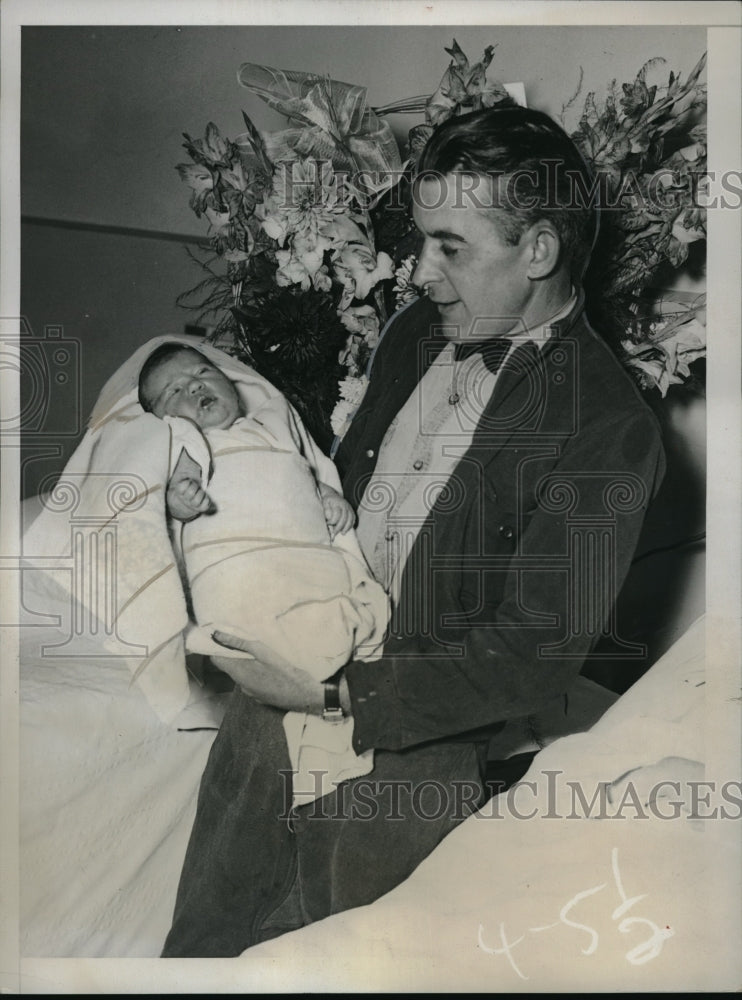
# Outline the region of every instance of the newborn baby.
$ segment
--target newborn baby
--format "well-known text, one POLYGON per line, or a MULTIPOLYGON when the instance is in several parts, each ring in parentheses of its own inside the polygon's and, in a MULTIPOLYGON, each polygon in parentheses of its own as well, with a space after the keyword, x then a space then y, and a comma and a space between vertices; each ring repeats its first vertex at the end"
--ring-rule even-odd
MULTIPOLYGON (((209 635, 220 631, 240 638, 240 648, 267 665, 286 662, 324 681, 353 657, 372 658, 379 653, 389 614, 387 595, 370 574, 353 537, 354 511, 337 490, 319 479, 304 446, 297 416, 283 395, 272 396, 248 411, 236 385, 215 365, 196 350, 173 342, 159 347, 144 363, 139 377, 139 399, 144 410, 170 422, 172 430, 171 469, 166 493, 168 513, 183 525, 181 544, 195 620, 209 635)), ((290 712, 285 723, 293 768, 307 779, 294 781, 295 800, 316 798, 316 779, 307 777, 310 769, 327 773, 320 795, 332 789, 339 780, 370 771, 371 760, 358 758, 351 749, 352 719, 337 725, 290 712)))
MULTIPOLYGON (((212 428, 227 429, 245 415, 243 403, 234 384, 199 351, 173 343, 161 345, 145 362, 139 380, 139 400, 144 410, 158 417, 177 416, 189 419, 204 431, 212 428)), ((184 447, 181 452, 168 483, 167 506, 171 516, 181 521, 189 521, 203 513, 213 512, 215 506, 201 484, 203 472, 184 447)), ((326 484, 317 482, 330 537, 348 530, 355 524, 355 515, 351 506, 336 490, 326 484)))

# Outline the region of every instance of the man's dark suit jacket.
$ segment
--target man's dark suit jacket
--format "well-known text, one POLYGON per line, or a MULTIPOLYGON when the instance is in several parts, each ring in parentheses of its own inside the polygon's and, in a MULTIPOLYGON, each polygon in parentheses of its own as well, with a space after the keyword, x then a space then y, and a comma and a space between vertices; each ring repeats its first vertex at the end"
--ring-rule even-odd
MULTIPOLYGON (((569 688, 603 629, 620 642, 620 624, 612 621, 612 606, 632 559, 645 512, 665 470, 659 426, 633 383, 602 339, 587 326, 581 299, 571 314, 556 325, 543 349, 520 348, 507 359, 469 447, 419 533, 402 575, 400 601, 380 661, 349 663, 346 671, 355 722, 354 743, 357 753, 371 747, 392 750, 449 737, 477 740, 506 720, 529 715, 569 688)), ((389 325, 374 355, 369 388, 336 455, 346 497, 357 507, 389 425, 445 342, 436 308, 424 298, 403 311, 389 325)))

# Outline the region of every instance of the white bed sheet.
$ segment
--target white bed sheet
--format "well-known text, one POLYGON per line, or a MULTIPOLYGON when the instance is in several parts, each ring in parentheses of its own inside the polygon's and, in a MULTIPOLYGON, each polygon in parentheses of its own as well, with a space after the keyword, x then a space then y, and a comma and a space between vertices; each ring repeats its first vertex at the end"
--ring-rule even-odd
MULTIPOLYGON (((680 797, 666 785, 655 810, 672 816, 671 800, 689 796, 688 781, 703 778, 704 743, 704 624, 702 620, 587 733, 561 738, 537 756, 510 808, 506 796, 496 798, 450 834, 405 883, 372 905, 334 916, 244 952, 239 960, 251 989, 402 991, 630 991, 728 988, 742 971, 738 951, 739 914, 734 891, 720 892, 719 871, 734 880, 739 869, 738 824, 734 820, 702 822, 683 813, 678 819, 658 819, 646 805, 646 793, 662 776, 680 781, 680 797), (589 801, 599 781, 615 781, 604 818, 586 818, 579 803, 573 819, 570 780, 578 780, 589 801), (632 808, 633 792, 624 799, 631 778, 640 809, 632 808), (519 819, 525 814, 536 808, 534 819, 519 819)), ((739 806, 727 805, 730 815, 739 817, 739 806)))
MULTIPOLYGON (((521 813, 538 808, 537 819, 519 820, 501 796, 457 828, 406 882, 374 904, 335 916, 250 950, 229 963, 229 979, 239 991, 419 991, 660 990, 728 987, 739 914, 722 911, 729 894, 719 882, 720 867, 734 881, 739 869, 738 823, 656 818, 636 819, 632 807, 624 808, 625 819, 569 819, 568 780, 578 780, 589 799, 599 781, 614 781, 614 803, 630 775, 642 795, 657 775, 680 779, 687 798, 686 779, 702 777, 704 704, 704 624, 702 620, 588 732, 557 740, 537 756, 514 803, 521 813), (561 818, 544 818, 549 808, 561 818)), ((193 816, 199 780, 214 734, 206 730, 181 732, 160 722, 122 664, 34 655, 33 629, 26 631, 22 671, 21 948, 23 956, 157 957, 169 925, 178 877, 193 816)), ((210 962, 189 963, 188 989, 208 991, 210 962)), ((183 983, 179 962, 159 961, 151 970, 160 983, 183 983)), ((103 967, 82 965, 89 988, 107 982, 103 967)))
POLYGON ((20 780, 20 951, 23 956, 158 957, 170 924, 179 875, 193 819, 199 782, 216 729, 178 730, 177 725, 189 726, 197 710, 197 725, 218 725, 223 705, 193 682, 191 705, 173 725, 164 724, 151 708, 125 660, 113 658, 102 660, 91 642, 87 656, 62 657, 49 647, 64 640, 64 633, 49 626, 21 628, 20 780))

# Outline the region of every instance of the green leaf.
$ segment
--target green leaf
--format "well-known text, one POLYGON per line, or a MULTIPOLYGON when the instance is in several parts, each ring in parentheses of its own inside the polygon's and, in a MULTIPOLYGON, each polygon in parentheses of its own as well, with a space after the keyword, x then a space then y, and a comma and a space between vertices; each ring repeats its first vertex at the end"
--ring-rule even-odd
POLYGON ((704 53, 689 75, 685 85, 686 90, 694 86, 706 64, 707 58, 707 53, 704 53))
POLYGON ((646 82, 646 75, 649 70, 654 68, 658 65, 663 64, 667 61, 662 57, 653 57, 646 61, 641 68, 637 76, 642 82, 646 82))
POLYGON ((451 48, 443 48, 452 58, 461 71, 467 71, 469 67, 468 59, 454 38, 453 43, 451 48))
POLYGON ((257 160, 259 167, 266 176, 270 177, 274 169, 274 165, 268 156, 266 151, 265 144, 259 132, 255 127, 248 115, 243 110, 242 114, 246 130, 244 137, 257 160))

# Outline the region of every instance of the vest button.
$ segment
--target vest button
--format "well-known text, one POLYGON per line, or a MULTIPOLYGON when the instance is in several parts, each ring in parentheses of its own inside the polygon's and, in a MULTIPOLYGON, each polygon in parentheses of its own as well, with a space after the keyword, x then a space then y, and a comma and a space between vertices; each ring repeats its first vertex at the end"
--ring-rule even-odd
POLYGON ((367 458, 373 458, 375 454, 374 450, 372 449, 367 449, 365 453, 367 458))
POLYGON ((458 393, 452 393, 448 399, 449 404, 453 406, 457 405, 460 400, 460 397, 458 393))
POLYGON ((413 468, 416 472, 422 470, 424 464, 422 460, 416 460, 413 464, 413 468))
POLYGON ((504 538, 508 539, 512 539, 514 535, 513 528, 507 525, 501 525, 499 528, 499 534, 504 538))

